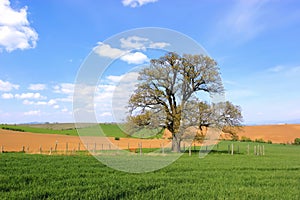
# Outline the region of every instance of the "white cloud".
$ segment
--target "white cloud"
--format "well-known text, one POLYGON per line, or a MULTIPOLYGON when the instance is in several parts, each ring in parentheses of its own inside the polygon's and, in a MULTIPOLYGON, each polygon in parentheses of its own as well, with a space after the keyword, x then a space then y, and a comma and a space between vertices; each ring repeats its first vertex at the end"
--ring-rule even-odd
POLYGON ((99 44, 98 46, 94 48, 94 52, 101 56, 106 57, 108 57, 112 59, 116 59, 120 57, 121 60, 126 62, 129 64, 141 64, 148 60, 149 60, 147 56, 141 52, 129 53, 129 51, 122 50, 117 48, 114 48, 107 44, 99 43, 98 43, 99 44))
POLYGON ((41 113, 41 111, 39 110, 31 110, 33 111, 24 112, 23 114, 27 116, 33 116, 34 114, 34 116, 42 114, 41 113))
MULTIPOLYGON (((2 91, 6 92, 10 91, 14 89, 18 90, 19 89, 19 85, 10 83, 11 82, 5 81, 0 80, 0 91, 2 91)), ((1 31, 0 29, 0 33, 1 35, 1 31)))
POLYGON ((10 52, 17 49, 21 49, 22 50, 30 48, 35 48, 38 39, 38 35, 36 31, 31 27, 29 22, 27 18, 27 7, 22 7, 19 11, 11 8, 9 0, 1 0, 0 3, 0 51, 2 46, 6 51, 10 52))
POLYGON ((129 37, 120 39, 120 44, 121 48, 118 48, 112 47, 108 44, 105 44, 101 42, 98 42, 98 46, 94 47, 93 51, 100 56, 107 57, 112 59, 116 59, 119 58, 123 61, 127 62, 129 64, 141 64, 149 60, 149 59, 144 53, 140 52, 131 52, 129 51, 136 50, 140 49, 138 50, 144 51, 148 48, 156 48, 160 49, 170 45, 169 43, 163 42, 154 42, 146 38, 141 37, 137 36, 131 36, 129 37))
POLYGON ((132 36, 127 38, 122 38, 120 39, 121 45, 122 48, 129 49, 145 49, 145 43, 150 41, 149 40, 148 38, 144 38, 136 36, 132 36))
MULTIPOLYGON (((108 84, 100 84, 98 87, 99 91, 111 92, 114 91, 116 86, 114 84, 116 83, 111 82, 108 84)), ((121 78, 117 78, 117 75, 115 79, 117 80, 117 79, 121 80, 122 75, 118 77, 120 77, 121 78)))
POLYGON ((127 52, 120 49, 111 47, 109 44, 105 44, 101 42, 100 43, 99 41, 98 46, 97 46, 93 49, 95 53, 96 53, 101 56, 106 57, 113 59, 117 58, 126 53, 127 52))
POLYGON ((63 108, 62 110, 61 108, 61 112, 68 112, 68 109, 67 108, 63 108))
POLYGON ((122 4, 125 6, 129 6, 133 8, 142 6, 149 3, 153 3, 159 1, 157 0, 122 0, 122 4))
POLYGON ((29 90, 38 91, 45 90, 46 89, 46 85, 44 84, 30 84, 28 88, 29 90))
POLYGON ((132 83, 132 81, 135 85, 139 75, 139 73, 134 71, 133 72, 129 72, 125 74, 117 76, 111 75, 107 76, 106 79, 108 80, 109 84, 113 84, 111 85, 100 85, 99 88, 109 86, 112 92, 115 88, 114 84, 122 82, 122 84, 127 83, 132 83))
POLYGON ((170 45, 169 43, 163 42, 151 42, 149 46, 151 48, 156 48, 161 49, 170 45))
POLYGON ((0 96, 4 99, 10 99, 14 98, 14 95, 10 93, 5 93, 0 96))
POLYGON ((125 38, 120 38, 121 48, 128 49, 137 49, 146 50, 146 48, 158 48, 160 49, 168 46, 171 44, 164 42, 155 42, 151 41, 147 38, 145 38, 137 36, 132 36, 125 38))
POLYGON ((110 112, 104 112, 100 114, 99 113, 99 117, 105 117, 112 116, 112 113, 110 112))
POLYGON ((137 82, 137 81, 139 74, 138 72, 129 72, 123 75, 121 75, 121 84, 129 84, 133 85, 131 84, 135 85, 137 82))
POLYGON ((24 93, 20 94, 15 94, 15 98, 20 99, 45 99, 47 98, 43 96, 39 93, 24 93))
POLYGON ((24 106, 25 105, 32 105, 36 102, 33 101, 30 101, 26 99, 23 101, 24 106))
POLYGON ((36 105, 48 105, 48 103, 44 101, 40 101, 36 102, 36 105))
POLYGON ((48 101, 32 101, 25 99, 24 101, 23 99, 23 104, 26 105, 44 106, 51 106, 55 109, 61 108, 59 107, 61 106, 57 105, 57 101, 53 99, 52 99, 48 101))
POLYGON ((137 82, 138 72, 133 71, 119 76, 107 76, 105 82, 99 85, 95 95, 95 110, 97 114, 96 116, 100 119, 105 121, 106 120, 111 120, 120 121, 125 118, 129 98, 134 90, 137 82), (116 119, 113 119, 113 115, 114 117, 116 119))
POLYGON ((55 101, 60 102, 72 102, 73 101, 73 97, 74 96, 70 95, 65 98, 56 98, 55 101))
POLYGON ((48 105, 55 105, 57 103, 56 100, 52 99, 51 98, 48 102, 48 105))
MULTIPOLYGON (((124 114, 126 110, 125 106, 128 102, 128 98, 135 88, 136 81, 138 76, 138 72, 133 71, 128 73, 117 76, 115 75, 106 76, 95 89, 95 87, 87 86, 76 86, 77 91, 75 95, 75 99, 77 103, 82 103, 83 106, 74 109, 74 113, 82 113, 84 117, 84 113, 91 113, 96 112, 96 115, 100 121, 113 121, 113 117, 112 113, 118 118, 123 118, 124 114), (91 100, 90 97, 95 97, 91 100), (121 115, 117 116, 116 115, 121 115)), ((61 102, 62 99, 54 99, 58 102, 61 102)), ((74 100, 71 97, 70 101, 74 100)))
POLYGON ((61 107, 58 105, 54 105, 53 108, 55 109, 59 109, 61 107))
POLYGON ((53 87, 54 91, 54 93, 67 94, 71 95, 72 94, 74 93, 74 84, 68 83, 62 83, 60 84, 59 84, 53 87))
POLYGON ((137 52, 133 53, 129 53, 121 57, 121 61, 122 60, 128 63, 129 64, 142 64, 148 61, 149 59, 146 55, 140 52, 137 52))
POLYGON ((119 82, 122 78, 124 76, 118 76, 110 75, 106 77, 106 79, 112 82, 119 82))

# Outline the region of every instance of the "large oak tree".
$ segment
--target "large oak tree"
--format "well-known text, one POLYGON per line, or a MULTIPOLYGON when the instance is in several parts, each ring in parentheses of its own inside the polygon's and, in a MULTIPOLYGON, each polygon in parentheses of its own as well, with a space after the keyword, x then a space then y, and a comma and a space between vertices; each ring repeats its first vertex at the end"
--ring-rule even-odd
POLYGON ((128 118, 130 122, 138 127, 150 127, 154 128, 163 123, 166 128, 172 133, 172 149, 175 153, 180 151, 180 144, 186 128, 192 126, 199 126, 201 129, 201 123, 206 123, 207 127, 213 125, 211 116, 208 123, 202 121, 206 119, 201 115, 211 115, 208 113, 202 113, 200 108, 201 102, 197 97, 199 93, 220 94, 224 92, 219 70, 216 62, 210 57, 202 55, 193 55, 185 54, 181 56, 172 51, 157 59, 152 59, 150 65, 142 69, 139 74, 137 87, 129 101, 130 115, 128 118))

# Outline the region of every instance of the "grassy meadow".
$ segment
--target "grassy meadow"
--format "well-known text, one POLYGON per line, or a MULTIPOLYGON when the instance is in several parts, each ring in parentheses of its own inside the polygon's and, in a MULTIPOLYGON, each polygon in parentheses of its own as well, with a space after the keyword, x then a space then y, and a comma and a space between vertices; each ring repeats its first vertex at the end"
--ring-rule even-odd
POLYGON ((44 155, 34 155, 19 153, 6 153, 0 154, 0 199, 118 199, 300 199, 300 146, 293 145, 265 144, 265 156, 257 156, 253 154, 253 148, 256 143, 234 142, 235 150, 235 155, 228 154, 228 146, 233 142, 223 141, 205 158, 199 159, 197 150, 190 157, 187 153, 167 167, 153 172, 138 174, 133 174, 116 171, 102 164, 92 156, 82 155, 65 156, 59 155, 52 156, 44 155), (247 153, 247 144, 251 145, 250 154, 247 153), (236 151, 239 146, 239 152, 236 151))
MULTIPOLYGON (((0 129, 5 129, 18 131, 25 132, 37 133, 46 134, 58 134, 65 135, 78 136, 78 134, 74 124, 68 123, 62 124, 64 123, 60 124, 44 124, 22 125, 8 125, 4 124, 0 125, 0 129)), ((107 137, 121 137, 119 138, 130 137, 122 131, 117 124, 99 124, 99 125, 107 137)), ((85 129, 84 132, 90 132, 86 135, 90 136, 94 136, 98 134, 93 134, 93 128, 86 125, 85 127, 83 123, 81 129, 85 129), (91 132, 88 131, 91 130, 91 132)))

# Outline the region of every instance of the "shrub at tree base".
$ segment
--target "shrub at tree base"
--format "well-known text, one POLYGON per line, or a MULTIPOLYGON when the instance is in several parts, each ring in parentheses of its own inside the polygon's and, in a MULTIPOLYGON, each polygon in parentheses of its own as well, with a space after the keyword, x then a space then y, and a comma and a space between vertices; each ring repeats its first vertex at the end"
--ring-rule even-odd
POLYGON ((242 136, 240 140, 242 142, 252 142, 252 141, 249 137, 243 136, 242 136))
POLYGON ((272 144, 272 141, 270 140, 267 141, 268 144, 272 144))
POLYGON ((295 138, 294 143, 296 145, 300 145, 300 138, 295 138))
POLYGON ((255 142, 262 143, 267 143, 261 138, 257 139, 255 139, 255 142))

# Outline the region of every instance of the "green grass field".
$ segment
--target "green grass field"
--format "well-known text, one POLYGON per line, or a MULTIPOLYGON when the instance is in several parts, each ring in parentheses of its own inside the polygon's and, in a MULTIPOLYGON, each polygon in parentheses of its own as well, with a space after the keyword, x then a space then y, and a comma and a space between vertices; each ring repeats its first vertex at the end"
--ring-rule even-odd
MULTIPOLYGON (((0 125, 0 128, 12 129, 16 129, 19 131, 36 133, 47 134, 58 134, 65 135, 78 136, 78 134, 75 128, 74 124, 40 124, 36 125, 0 125)), ((106 136, 111 137, 121 137, 119 138, 130 137, 124 133, 118 126, 117 124, 100 124, 100 126, 105 134, 106 136)), ((83 128, 84 130, 89 133, 86 135, 93 136, 98 134, 93 133, 92 128, 83 126, 82 130, 83 128), (88 131, 91 130, 90 132, 88 131)))
POLYGON ((217 150, 201 159, 198 158, 198 153, 194 152, 191 157, 186 154, 169 166, 154 172, 139 174, 132 174, 116 171, 98 162, 94 157, 85 155, 63 156, 31 155, 19 153, 6 153, 0 154, 0 199, 119 199, 300 199, 300 146, 272 144, 265 144, 265 156, 253 156, 253 149, 254 143, 249 143, 251 147, 251 154, 247 156, 246 143, 236 142, 235 147, 239 146, 240 154, 231 155, 227 153, 228 144, 232 142, 221 142, 217 150))

